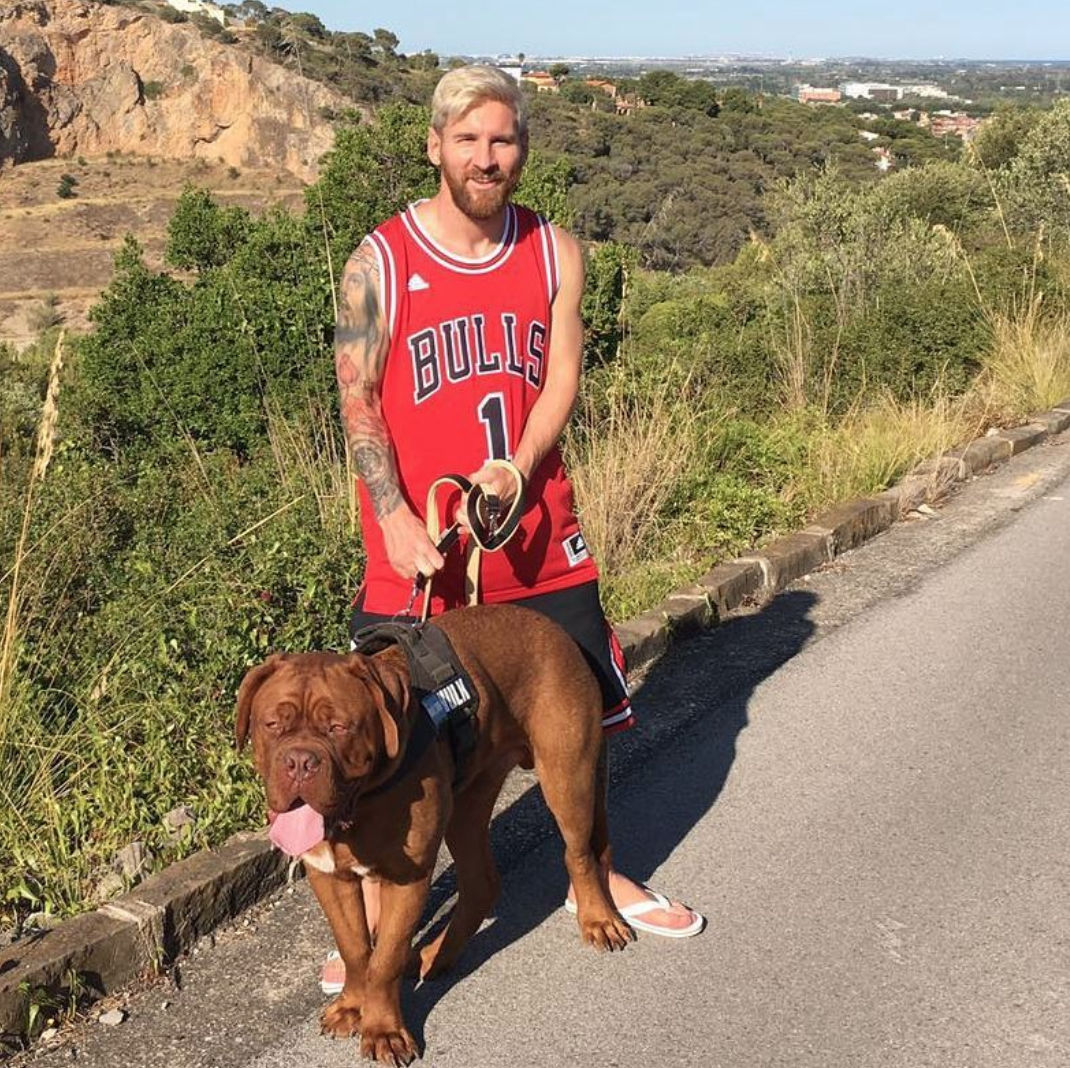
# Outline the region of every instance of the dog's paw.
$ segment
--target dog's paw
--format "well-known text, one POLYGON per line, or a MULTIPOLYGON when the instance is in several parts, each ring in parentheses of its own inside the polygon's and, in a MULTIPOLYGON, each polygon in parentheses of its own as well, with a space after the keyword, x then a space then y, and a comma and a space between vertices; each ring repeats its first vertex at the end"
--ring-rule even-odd
POLYGON ((623 950, 631 942, 635 940, 635 933, 621 917, 615 915, 602 920, 580 922, 581 936, 583 941, 601 951, 610 951, 623 950))
POLYGON ((348 1038, 361 1033, 361 1012, 360 1005, 348 1000, 343 993, 326 1007, 321 1016, 321 1030, 324 1034, 337 1038, 348 1038))
POLYGON ((396 1028, 387 1028, 369 1027, 363 1031, 361 1039, 361 1055, 382 1064, 397 1068, 411 1064, 419 1055, 415 1041, 404 1025, 396 1028))

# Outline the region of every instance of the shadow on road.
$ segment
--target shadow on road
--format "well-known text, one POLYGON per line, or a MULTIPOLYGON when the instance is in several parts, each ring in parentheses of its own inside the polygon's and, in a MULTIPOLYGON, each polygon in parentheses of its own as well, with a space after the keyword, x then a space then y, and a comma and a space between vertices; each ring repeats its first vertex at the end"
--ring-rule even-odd
MULTIPOLYGON (((681 643, 653 668, 633 696, 639 726, 610 740, 610 815, 616 863, 620 870, 646 882, 716 803, 735 761, 737 737, 748 724, 747 708, 755 688, 803 649, 816 629, 809 615, 818 598, 807 590, 784 593, 756 613, 734 618, 717 628, 681 643), (626 827, 614 819, 614 798, 627 791, 632 819, 626 827), (686 758, 688 766, 702 765, 703 774, 673 777, 674 767, 686 758)), ((410 1029, 422 1045, 424 1022, 436 1003, 453 985, 505 947, 529 933, 560 908, 568 885, 563 860, 546 868, 544 878, 520 887, 514 871, 525 857, 552 838, 560 839, 538 789, 534 786, 495 819, 492 829, 494 852, 503 875, 503 892, 494 921, 471 939, 458 968, 450 977, 405 990, 405 1014, 410 1029)), ((455 890, 452 866, 434 883, 429 910, 441 910, 455 890)), ((686 888, 668 888, 686 899, 686 888)))

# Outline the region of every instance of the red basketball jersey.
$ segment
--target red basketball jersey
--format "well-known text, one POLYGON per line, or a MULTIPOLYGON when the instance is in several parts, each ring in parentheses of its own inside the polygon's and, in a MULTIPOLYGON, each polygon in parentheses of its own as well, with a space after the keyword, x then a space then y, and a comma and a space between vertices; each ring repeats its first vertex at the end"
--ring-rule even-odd
MULTIPOLYGON (((509 205, 501 243, 483 259, 464 259, 439 246, 421 225, 414 206, 385 223, 365 239, 377 255, 381 283, 380 298, 390 341, 382 385, 382 410, 397 458, 401 492, 414 512, 424 519, 428 486, 444 473, 471 475, 490 458, 512 459, 532 408, 545 383, 549 356, 552 305, 559 279, 555 231, 546 220, 525 208, 509 205)), ((572 489, 556 446, 532 474, 518 531, 503 550, 482 556, 481 592, 484 602, 499 602, 562 589, 598 578, 575 513, 572 489)), ((364 607, 368 612, 393 613, 405 607, 412 585, 390 568, 367 490, 361 483, 362 526, 368 555, 364 607)), ((453 549, 434 584, 433 613, 464 603, 463 551, 453 549)))

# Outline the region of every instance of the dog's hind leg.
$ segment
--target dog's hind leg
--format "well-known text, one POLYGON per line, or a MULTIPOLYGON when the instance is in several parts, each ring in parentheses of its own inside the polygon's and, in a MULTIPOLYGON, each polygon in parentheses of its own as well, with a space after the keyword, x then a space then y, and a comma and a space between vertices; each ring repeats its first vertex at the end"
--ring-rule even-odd
POLYGON ((446 927, 437 937, 419 952, 419 969, 422 979, 432 979, 450 969, 455 963, 464 947, 494 906, 500 894, 501 881, 491 850, 489 825, 494 805, 506 778, 516 761, 510 758, 485 769, 455 798, 452 816, 445 835, 445 841, 455 864, 458 892, 457 902, 446 927))
POLYGON ((608 869, 610 858, 604 782, 604 758, 600 756, 593 768, 589 756, 589 747, 574 752, 568 744, 568 735, 564 733, 555 743, 552 754, 548 754, 540 747, 535 750, 536 766, 542 791, 565 842, 565 862, 576 897, 579 926, 583 940, 599 949, 623 949, 634 937, 632 931, 614 908, 603 880, 603 871, 608 869))

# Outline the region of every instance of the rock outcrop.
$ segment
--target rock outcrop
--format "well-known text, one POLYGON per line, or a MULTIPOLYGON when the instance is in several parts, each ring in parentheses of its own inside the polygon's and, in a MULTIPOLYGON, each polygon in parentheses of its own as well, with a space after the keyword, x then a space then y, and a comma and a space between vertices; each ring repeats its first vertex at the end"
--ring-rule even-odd
POLYGON ((212 41, 190 24, 170 24, 138 9, 74 0, 6 0, 0 7, 0 164, 46 158, 53 155, 101 155, 110 151, 173 158, 205 157, 237 166, 282 168, 308 181, 315 176, 317 160, 332 144, 332 129, 322 114, 352 105, 344 98, 240 47, 212 41))

